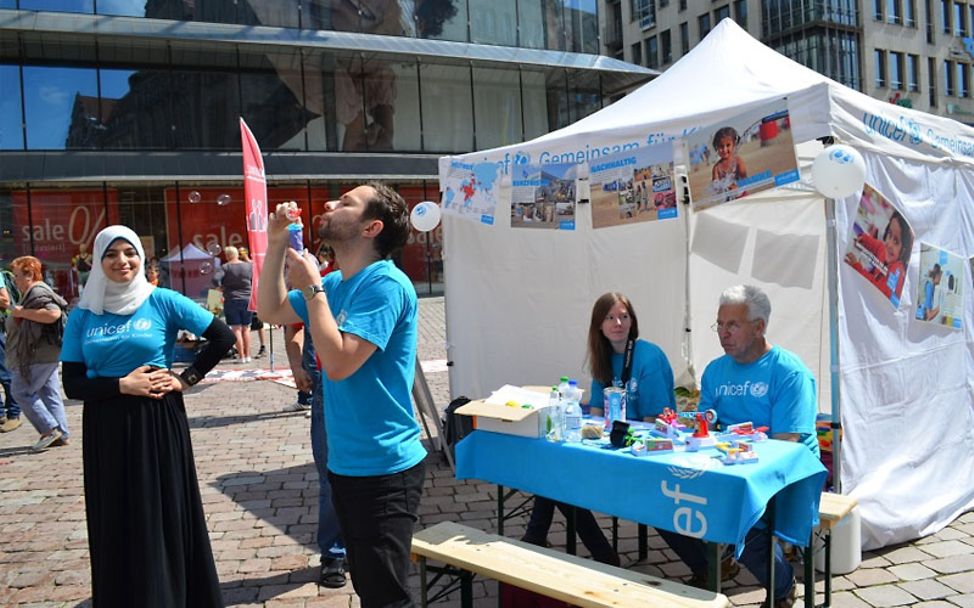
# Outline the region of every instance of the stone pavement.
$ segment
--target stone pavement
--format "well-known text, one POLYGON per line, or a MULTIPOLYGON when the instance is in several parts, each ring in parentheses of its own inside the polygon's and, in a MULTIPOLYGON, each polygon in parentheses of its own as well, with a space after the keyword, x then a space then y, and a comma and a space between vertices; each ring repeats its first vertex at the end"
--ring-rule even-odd
MULTIPOLYGON (((223 382, 197 387, 186 397, 204 505, 227 606, 263 606, 346 607, 359 606, 350 585, 341 590, 327 590, 314 584, 319 559, 314 545, 317 482, 309 445, 309 421, 302 414, 282 411, 295 399, 293 390, 272 382, 223 382)), ((37 437, 27 422, 15 432, 0 435, 0 606, 88 606, 90 595, 81 465, 81 406, 74 403, 67 408, 73 436, 71 445, 32 455, 27 448, 37 437)), ((865 554, 859 570, 834 579, 833 605, 842 608, 906 606, 974 608, 974 513, 964 514, 935 536, 865 554)), ((494 530, 495 487, 490 484, 456 481, 440 456, 428 458, 428 477, 421 509, 421 527, 452 519, 484 530, 494 530)), ((623 564, 655 575, 680 578, 688 572, 654 534, 650 539, 651 552, 645 563, 636 563, 636 526, 622 522, 620 543, 623 564)), ((441 363, 446 358, 443 298, 421 299, 420 358, 441 363)), ((764 597, 749 574, 742 572, 726 591, 736 606, 757 606, 764 597)), ((427 375, 436 401, 442 407, 449 401, 447 372, 439 371, 427 375)), ((474 590, 477 605, 496 607, 497 584, 478 580, 474 590)), ((563 548, 565 537, 563 522, 557 517, 549 541, 563 548)), ((523 522, 508 523, 510 536, 523 532, 523 522)), ((460 604, 456 593, 442 606, 460 604)), ((276 364, 283 364, 278 340, 276 364)), ((221 368, 241 367, 225 362, 221 368)), ((267 358, 250 365, 266 365, 267 358)))

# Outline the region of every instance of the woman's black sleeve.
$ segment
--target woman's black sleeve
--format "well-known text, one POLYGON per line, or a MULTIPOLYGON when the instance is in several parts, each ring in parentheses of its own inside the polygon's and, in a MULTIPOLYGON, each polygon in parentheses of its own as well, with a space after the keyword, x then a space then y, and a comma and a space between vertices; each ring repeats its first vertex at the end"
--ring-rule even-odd
POLYGON ((190 367, 183 371, 180 375, 185 382, 192 386, 201 380, 203 376, 216 366, 235 343, 236 339, 232 331, 223 321, 215 317, 202 336, 207 339, 207 343, 199 353, 190 367))
POLYGON ((93 401, 111 399, 120 395, 119 384, 119 378, 111 377, 104 377, 88 378, 87 373, 87 366, 82 362, 62 362, 62 381, 66 396, 72 399, 79 399, 85 401, 93 401))

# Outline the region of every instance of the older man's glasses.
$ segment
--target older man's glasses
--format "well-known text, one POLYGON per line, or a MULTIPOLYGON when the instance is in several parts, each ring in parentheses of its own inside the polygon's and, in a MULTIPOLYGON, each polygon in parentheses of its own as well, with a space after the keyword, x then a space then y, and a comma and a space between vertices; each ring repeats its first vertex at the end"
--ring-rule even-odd
POLYGON ((719 334, 724 333, 736 334, 738 332, 743 328, 743 325, 735 321, 731 321, 726 323, 716 322, 710 326, 711 330, 719 334))

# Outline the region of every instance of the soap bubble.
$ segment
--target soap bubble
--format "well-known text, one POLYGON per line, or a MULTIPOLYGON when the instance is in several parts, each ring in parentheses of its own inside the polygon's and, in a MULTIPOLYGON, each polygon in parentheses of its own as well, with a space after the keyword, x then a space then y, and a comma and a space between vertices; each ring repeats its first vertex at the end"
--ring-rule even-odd
POLYGON ((232 199, 229 194, 223 193, 218 196, 216 200, 218 206, 224 206, 229 205, 232 199))
POLYGON ((223 249, 219 243, 215 241, 211 241, 206 248, 207 252, 214 256, 220 255, 223 249))
POLYGON ((206 261, 200 263, 199 268, 200 275, 204 276, 210 274, 213 269, 213 263, 206 261))
POLYGON ((188 199, 189 203, 195 204, 201 202, 201 194, 197 191, 194 190, 189 192, 188 199))

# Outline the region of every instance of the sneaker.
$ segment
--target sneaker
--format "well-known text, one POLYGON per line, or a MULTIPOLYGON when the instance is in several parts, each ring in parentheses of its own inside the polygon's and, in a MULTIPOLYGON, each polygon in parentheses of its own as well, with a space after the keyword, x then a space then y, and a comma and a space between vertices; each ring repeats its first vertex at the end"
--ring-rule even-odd
POLYGON ((4 433, 14 431, 22 425, 22 420, 19 416, 15 418, 6 418, 0 426, 0 432, 4 433))
POLYGON ((42 452, 49 448, 51 445, 62 437, 62 433, 57 429, 54 429, 46 435, 42 435, 34 445, 30 449, 34 452, 42 452))
POLYGON ((241 363, 242 363, 246 364, 251 362, 251 358, 248 356, 246 356, 241 359, 241 363))
POLYGON ((62 435, 62 436, 51 444, 51 447, 61 447, 70 445, 70 440, 62 435))
POLYGON ((311 408, 310 404, 304 404, 299 401, 297 401, 285 408, 285 411, 298 412, 303 412, 308 411, 309 413, 311 408))
POLYGON ((329 588, 337 589, 345 586, 347 583, 346 573, 347 569, 346 560, 343 558, 324 558, 322 562, 319 579, 319 585, 329 588))
MULTIPOLYGON (((735 578, 741 569, 739 565, 730 555, 721 561, 721 583, 726 582, 735 578)), ((686 581, 686 585, 702 589, 708 589, 709 579, 707 572, 695 573, 686 581)))
POLYGON ((265 354, 266 353, 266 349, 264 345, 260 345, 259 349, 255 356, 255 358, 262 358, 265 354))
POLYGON ((311 409, 309 408, 310 409, 306 410, 304 416, 309 419, 312 417, 311 409))

